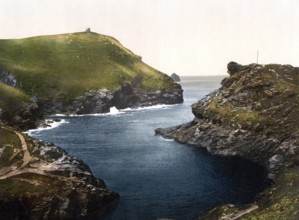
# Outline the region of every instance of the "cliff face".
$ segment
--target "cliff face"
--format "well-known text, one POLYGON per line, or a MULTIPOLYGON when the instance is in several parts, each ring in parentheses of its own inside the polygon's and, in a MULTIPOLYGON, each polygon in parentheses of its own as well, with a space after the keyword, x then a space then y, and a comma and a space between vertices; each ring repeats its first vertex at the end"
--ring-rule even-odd
MULTIPOLYGON (((173 138, 180 142, 200 147, 204 147, 211 153, 224 155, 239 156, 247 158, 266 167, 269 173, 269 178, 276 180, 276 175, 282 172, 286 172, 289 167, 298 165, 299 141, 299 116, 298 112, 299 98, 299 68, 293 67, 289 65, 258 65, 254 64, 243 66, 234 62, 228 63, 228 72, 230 76, 222 81, 222 87, 201 100, 197 103, 192 105, 192 111, 196 118, 191 122, 171 128, 163 129, 157 129, 156 133, 162 135, 167 138, 173 138)), ((293 196, 297 199, 299 196, 297 191, 293 196)))
POLYGON ((41 106, 43 106, 44 112, 47 114, 63 113, 66 114, 82 114, 105 113, 109 112, 111 107, 116 107, 117 109, 132 108, 142 107, 155 105, 160 104, 174 104, 183 102, 183 91, 178 84, 176 88, 168 89, 155 89, 149 90, 141 88, 138 88, 138 82, 133 84, 126 83, 119 88, 115 90, 102 89, 89 91, 84 94, 79 96, 74 99, 69 103, 58 102, 40 101, 41 106))
POLYGON ((299 68, 285 65, 267 65, 263 66, 254 64, 246 66, 235 64, 236 71, 232 70, 232 63, 228 64, 230 76, 222 81, 222 87, 197 103, 192 105, 192 111, 196 118, 192 122, 173 128, 162 130, 158 129, 156 133, 161 133, 167 137, 174 138, 181 142, 206 148, 209 152, 226 155, 238 155, 249 159, 268 167, 269 171, 274 174, 281 166, 288 166, 293 163, 298 153, 299 147, 299 119, 298 109, 299 101, 299 68))
POLYGON ((0 130, 0 214, 2 219, 96 219, 118 201, 118 194, 107 190, 104 181, 93 176, 88 166, 81 161, 69 155, 62 149, 49 144, 44 143, 13 130, 1 125, 0 130))

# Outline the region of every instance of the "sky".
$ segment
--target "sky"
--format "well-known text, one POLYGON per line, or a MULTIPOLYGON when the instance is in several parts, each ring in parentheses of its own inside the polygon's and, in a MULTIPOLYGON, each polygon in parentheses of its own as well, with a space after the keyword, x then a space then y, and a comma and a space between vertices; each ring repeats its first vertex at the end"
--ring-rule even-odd
POLYGON ((272 63, 289 64, 299 67, 299 0, 293 0, 83 0, 0 0, 0 39, 23 38, 33 36, 79 32, 84 31, 88 26, 94 32, 115 37, 126 47, 138 55, 142 56, 144 62, 167 74, 176 73, 180 75, 221 75, 226 74, 226 64, 232 60, 242 64, 257 63, 257 50, 259 54, 258 62, 262 64, 272 63))

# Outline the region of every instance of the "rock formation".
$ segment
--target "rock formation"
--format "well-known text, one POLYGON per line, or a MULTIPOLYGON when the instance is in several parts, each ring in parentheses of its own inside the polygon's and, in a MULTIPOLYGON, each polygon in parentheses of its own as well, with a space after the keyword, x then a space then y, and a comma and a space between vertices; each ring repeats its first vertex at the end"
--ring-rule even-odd
POLYGON ((0 213, 1 219, 96 219, 117 202, 118 198, 118 194, 107 190, 104 181, 93 176, 88 166, 81 161, 69 155, 62 149, 35 139, 31 138, 12 129, 4 126, 0 126, 0 196, 0 213))
POLYGON ((102 113, 108 113, 111 107, 115 107, 118 109, 131 108, 135 108, 155 105, 160 104, 174 104, 183 102, 183 92, 180 86, 178 84, 177 89, 163 89, 147 90, 140 88, 136 85, 132 85, 128 83, 126 83, 116 90, 101 89, 97 90, 92 90, 87 92, 83 95, 76 97, 72 102, 67 104, 59 102, 40 102, 46 114, 54 114, 58 113, 71 114, 83 114, 102 113))
POLYGON ((251 160, 267 168, 269 178, 276 182, 268 190, 261 194, 257 203, 247 207, 224 206, 216 208, 207 214, 204 219, 236 219, 263 216, 270 217, 260 219, 271 219, 271 210, 283 219, 299 219, 299 213, 294 210, 299 210, 299 191, 295 189, 299 182, 298 166, 299 156, 299 116, 298 112, 299 100, 299 84, 298 80, 299 68, 288 65, 262 65, 252 64, 243 66, 232 61, 228 66, 228 72, 230 76, 222 81, 222 87, 204 98, 197 103, 192 105, 192 111, 195 117, 191 122, 171 128, 156 130, 156 134, 162 135, 166 138, 173 138, 179 142, 205 148, 211 153, 229 156, 240 156, 251 160), (283 184, 290 184, 290 189, 286 188, 283 184), (288 190, 293 190, 292 194, 288 194, 288 190), (292 206, 285 205, 291 202, 292 206))
POLYGON ((179 75, 178 75, 175 73, 174 72, 171 76, 172 79, 176 82, 180 82, 181 81, 179 75))

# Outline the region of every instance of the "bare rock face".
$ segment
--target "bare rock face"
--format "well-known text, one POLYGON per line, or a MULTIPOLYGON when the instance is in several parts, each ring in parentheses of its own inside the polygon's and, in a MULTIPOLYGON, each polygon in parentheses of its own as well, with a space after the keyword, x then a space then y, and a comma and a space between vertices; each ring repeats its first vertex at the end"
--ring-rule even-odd
POLYGON ((0 107, 0 121, 8 125, 22 130, 26 130, 36 128, 37 126, 43 118, 43 114, 40 108, 36 103, 32 102, 30 103, 20 103, 20 105, 17 111, 18 112, 13 112, 8 109, 1 109, 0 107))
POLYGON ((180 82, 181 81, 179 75, 178 75, 175 73, 174 72, 171 76, 172 79, 176 82, 180 82))
POLYGON ((107 190, 104 181, 93 176, 91 171, 87 165, 81 161, 69 155, 62 149, 51 144, 47 144, 32 138, 6 127, 1 127, 0 130, 1 137, 10 136, 10 140, 15 139, 15 141, 9 143, 7 142, 0 146, 1 153, 0 158, 0 216, 4 219, 97 219, 118 201, 119 194, 107 190))
POLYGON ((147 90, 139 88, 135 85, 127 84, 123 85, 122 87, 118 89, 113 91, 105 89, 95 90, 89 91, 85 94, 76 98, 70 104, 66 105, 62 103, 42 103, 42 106, 44 106, 44 111, 48 114, 58 113, 75 114, 85 114, 102 113, 108 113, 111 107, 115 107, 119 109, 130 108, 135 108, 155 105, 160 104, 175 104, 183 102, 183 91, 180 85, 177 84, 177 89, 167 89, 147 90))
POLYGON ((2 67, 0 65, 0 82, 4 83, 5 84, 9 85, 13 87, 16 87, 17 85, 17 81, 14 75, 11 74, 2 67))
MULTIPOLYGON (((162 135, 166 138, 173 138, 179 142, 205 148, 211 153, 229 156, 239 156, 253 161, 267 168, 269 178, 275 181, 280 173, 288 172, 288 167, 297 166, 299 156, 299 116, 298 112, 299 102, 299 84, 298 80, 299 68, 288 65, 279 65, 275 64, 265 65, 252 64, 243 66, 234 62, 228 63, 228 70, 230 76, 222 81, 222 87, 198 102, 192 105, 192 111, 195 116, 194 120, 188 123, 171 128, 163 129, 156 129, 156 134, 162 135)), ((269 206, 269 197, 265 196, 263 205, 269 206)), ((299 193, 296 191, 291 197, 299 198, 299 193)), ((281 219, 289 219, 285 217, 291 213, 285 213, 281 219)), ((272 203, 281 205, 278 200, 272 203)), ((212 215, 208 215, 206 219, 211 219, 212 215)), ((281 188, 281 184, 275 187, 281 188)), ((286 188, 284 192, 287 193, 286 188)))

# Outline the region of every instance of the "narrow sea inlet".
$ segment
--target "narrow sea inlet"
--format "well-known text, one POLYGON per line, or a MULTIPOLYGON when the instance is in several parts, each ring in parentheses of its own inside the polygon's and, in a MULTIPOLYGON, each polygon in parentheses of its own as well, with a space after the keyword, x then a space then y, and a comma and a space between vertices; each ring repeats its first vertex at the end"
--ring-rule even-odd
POLYGON ((244 204, 252 201, 257 193, 264 187, 265 178, 263 170, 256 165, 238 158, 225 158, 211 155, 204 150, 197 148, 183 145, 171 140, 167 140, 154 135, 154 129, 161 127, 167 127, 177 125, 193 119, 190 105, 207 95, 212 91, 220 87, 220 83, 224 76, 207 77, 182 77, 181 84, 184 90, 184 104, 169 106, 164 105, 138 109, 126 109, 118 112, 114 110, 111 114, 99 115, 74 116, 70 117, 62 116, 54 116, 50 119, 62 119, 63 123, 52 129, 41 129, 29 132, 32 136, 62 147, 71 154, 83 160, 89 165, 95 176, 104 179, 109 189, 118 192, 121 196, 118 205, 106 215, 104 219, 157 219, 162 218, 185 219, 195 219, 203 212, 216 205, 226 203, 244 204))

